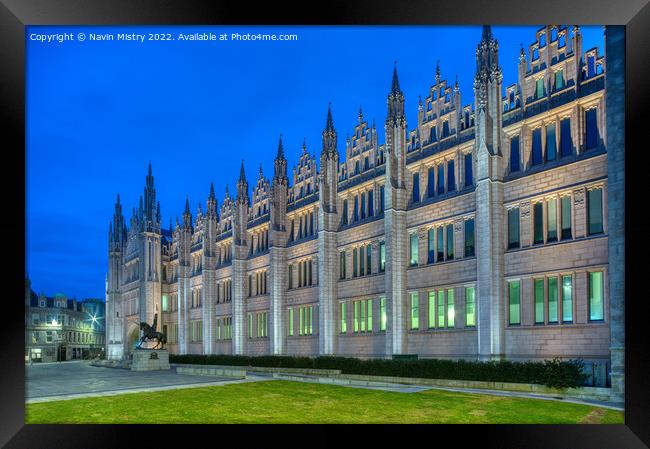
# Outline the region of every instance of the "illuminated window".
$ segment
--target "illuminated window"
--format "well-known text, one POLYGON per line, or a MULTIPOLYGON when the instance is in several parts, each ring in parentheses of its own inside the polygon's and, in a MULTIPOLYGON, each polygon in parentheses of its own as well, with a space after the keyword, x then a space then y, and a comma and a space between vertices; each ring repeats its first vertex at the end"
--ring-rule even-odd
POLYGON ((466 314, 466 326, 476 326, 476 319, 475 312, 476 308, 475 299, 475 287, 466 287, 465 290, 466 314))
POLYGON ((417 233, 414 233, 410 235, 410 265, 413 266, 417 266, 418 264, 418 237, 417 233))
POLYGON ((509 324, 514 325, 520 324, 520 283, 517 279, 516 281, 508 281, 509 303, 509 324))
POLYGON ((435 315, 436 311, 435 302, 436 297, 435 296, 435 291, 429 291, 428 294, 428 328, 435 328, 435 315))
POLYGON ((534 279, 534 290, 535 312, 535 324, 544 324, 544 278, 540 279, 534 279))
POLYGON ((588 190, 588 200, 587 204, 588 210, 588 231, 589 235, 598 234, 603 233, 603 218, 602 195, 602 188, 588 190))
POLYGON ((419 328, 419 296, 417 292, 415 293, 411 293, 411 329, 414 330, 419 328))
POLYGON ((455 310, 454 305, 454 290, 454 288, 447 289, 447 327, 452 328, 454 327, 455 310))
POLYGON ((573 312, 572 289, 572 275, 562 276, 562 321, 565 323, 569 323, 573 321, 573 312))
POLYGON ((346 333, 347 331, 346 310, 346 303, 341 301, 340 306, 340 319, 341 333, 346 333))
POLYGON ((548 323, 558 323, 558 290, 557 277, 548 277, 548 323))
POLYGON ((603 284, 603 272, 589 272, 589 321, 602 321, 604 318, 604 307, 603 284))
POLYGON ((381 297, 379 298, 380 320, 380 331, 385 331, 386 329, 386 323, 387 319, 386 312, 385 297, 381 297))

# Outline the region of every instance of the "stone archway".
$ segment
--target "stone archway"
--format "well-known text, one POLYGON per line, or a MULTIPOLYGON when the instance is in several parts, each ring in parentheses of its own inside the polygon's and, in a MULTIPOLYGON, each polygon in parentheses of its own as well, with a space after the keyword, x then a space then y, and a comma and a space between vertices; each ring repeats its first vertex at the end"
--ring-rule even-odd
POLYGON ((135 347, 139 341, 140 336, 140 332, 139 328, 135 323, 131 323, 128 329, 125 348, 125 355, 129 358, 135 347))

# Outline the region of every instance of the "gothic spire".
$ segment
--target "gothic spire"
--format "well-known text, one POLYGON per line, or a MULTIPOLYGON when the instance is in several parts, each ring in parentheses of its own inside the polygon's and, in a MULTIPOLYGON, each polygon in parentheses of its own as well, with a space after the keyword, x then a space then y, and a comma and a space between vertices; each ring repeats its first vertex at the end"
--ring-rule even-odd
POLYGON ((189 198, 190 197, 186 196, 185 211, 184 209, 183 218, 183 228, 186 229, 191 229, 192 227, 192 216, 190 210, 189 202, 189 198))
POLYGON ((244 160, 242 159, 240 170, 240 173, 239 182, 246 182, 244 164, 244 160))
POLYGON ((397 69, 397 61, 394 61, 394 69, 393 73, 392 82, 391 93, 395 94, 400 93, 401 93, 401 91, 398 78, 397 69))
POLYGON ((322 134, 322 139, 323 143, 322 154, 325 155, 331 156, 337 153, 337 142, 336 140, 337 134, 334 128, 331 107, 331 101, 328 106, 327 118, 326 122, 326 126, 322 134))
POLYGON ((359 123, 362 123, 363 121, 363 114, 361 105, 359 106, 359 110, 358 119, 359 123))
POLYGON ((214 200, 215 200, 215 195, 213 182, 211 182, 210 187, 209 199, 214 200))
POLYGON ((400 88, 397 73, 397 61, 395 61, 393 73, 392 87, 387 100, 388 112, 386 120, 386 124, 406 126, 406 121, 404 111, 404 95, 400 88))
POLYGON ((277 154, 274 163, 274 179, 283 180, 287 178, 286 171, 287 173, 287 163, 286 159, 284 155, 282 139, 282 134, 280 134, 279 139, 277 154))
POLYGON ((283 159, 285 158, 284 155, 282 139, 282 134, 280 134, 279 139, 277 154, 276 159, 283 159))
POLYGON ((184 214, 190 214, 189 198, 190 197, 186 196, 186 200, 184 214))
POLYGON ((436 67, 435 80, 436 78, 436 84, 439 84, 441 79, 440 66, 439 62, 441 61, 439 60, 437 60, 436 67))
POLYGON ((328 106, 328 110, 326 124, 325 131, 334 131, 334 127, 333 122, 331 108, 331 101, 328 106))
POLYGON ((237 185, 237 195, 236 199, 239 203, 243 203, 248 204, 248 185, 245 174, 244 164, 244 160, 242 159, 239 179, 237 185))

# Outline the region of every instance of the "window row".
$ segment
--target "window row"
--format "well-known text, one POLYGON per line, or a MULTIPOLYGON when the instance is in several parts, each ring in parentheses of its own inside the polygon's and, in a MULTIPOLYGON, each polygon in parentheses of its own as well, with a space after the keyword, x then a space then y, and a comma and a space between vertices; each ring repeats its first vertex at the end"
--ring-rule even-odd
POLYGON ((289 241, 299 240, 305 237, 311 236, 315 235, 315 229, 316 225, 314 213, 315 212, 311 211, 310 212, 299 215, 297 219, 298 223, 296 230, 295 217, 291 221, 289 233, 289 241))
MULTIPOLYGON (((537 245, 554 242, 560 240, 569 240, 574 238, 572 214, 573 214, 573 202, 571 194, 563 194, 556 197, 533 203, 532 208, 532 244, 537 245)), ((586 235, 595 235, 604 233, 603 192, 602 187, 588 188, 587 193, 586 235)), ((519 206, 508 209, 508 249, 521 248, 520 224, 521 215, 519 206)))
POLYGON ((313 310, 314 306, 309 305, 307 306, 289 307, 288 312, 288 336, 301 335, 313 335, 313 310), (298 320, 297 333, 295 326, 295 315, 297 315, 298 320), (293 312, 297 309, 297 313, 293 312))
MULTIPOLYGON (((534 129, 530 133, 531 142, 529 164, 532 167, 557 160, 574 154, 574 144, 571 129, 571 118, 567 117, 534 129)), ((584 150, 596 149, 599 145, 601 140, 598 125, 598 113, 596 107, 584 111, 584 150)), ((524 169, 521 158, 520 136, 516 135, 510 139, 510 159, 509 170, 512 174, 524 169)))
POLYGON ((197 342, 201 342, 203 339, 202 324, 202 320, 190 320, 190 342, 196 343, 197 342))
MULTIPOLYGON (((352 200, 353 207, 352 212, 352 219, 350 222, 348 215, 349 204, 348 199, 344 199, 343 203, 341 223, 345 225, 363 220, 367 218, 375 216, 375 208, 374 189, 369 190, 356 194, 352 200)), ((383 206, 383 185, 381 191, 382 198, 380 202, 383 206)), ((379 212, 384 209, 382 207, 379 212)))
POLYGON ((232 298, 232 279, 228 279, 223 281, 217 282, 217 286, 216 290, 217 296, 217 303, 231 302, 232 298))
MULTIPOLYGON (((574 302, 574 276, 570 274, 557 275, 537 278, 533 278, 532 305, 535 325, 574 323, 574 312, 576 308, 574 302)), ((593 271, 588 273, 587 285, 587 317, 589 322, 598 322, 604 320, 604 279, 602 271, 593 271)), ((522 309, 521 280, 510 280, 508 284, 508 324, 513 325, 520 325, 522 321, 522 309)))
POLYGON ((316 285, 314 273, 314 260, 310 258, 310 259, 303 260, 293 264, 288 264, 288 289, 299 288, 309 286, 316 285), (294 279, 295 276, 298 279, 294 279))
POLYGON ((191 300, 190 307, 193 308, 198 308, 202 307, 202 289, 200 288, 196 288, 191 290, 191 300))
MULTIPOLYGON (((438 195, 457 191, 455 165, 455 159, 451 159, 429 167, 426 172, 426 188, 425 193, 427 199, 433 198, 438 195)), ((464 167, 464 187, 470 186, 474 184, 473 173, 473 157, 471 151, 463 156, 464 167)), ((420 172, 412 173, 411 203, 418 203, 424 199, 420 189, 420 172)))
POLYGON ((263 295, 268 294, 267 269, 262 271, 258 271, 253 274, 248 274, 248 297, 263 295), (253 284, 253 277, 255 278, 255 282, 253 284))
POLYGON ((217 331, 216 340, 232 340, 232 317, 224 317, 217 319, 216 333, 217 331))
POLYGON ((268 229, 264 229, 266 230, 259 231, 252 234, 250 238, 250 247, 249 254, 257 254, 268 250, 269 246, 269 233, 268 229))
POLYGON ((251 313, 247 313, 248 333, 248 339, 257 338, 264 338, 268 337, 268 313, 266 310, 265 312, 251 313), (254 332, 254 326, 256 325, 256 332, 254 332), (253 321, 255 321, 255 325, 254 325, 253 321))

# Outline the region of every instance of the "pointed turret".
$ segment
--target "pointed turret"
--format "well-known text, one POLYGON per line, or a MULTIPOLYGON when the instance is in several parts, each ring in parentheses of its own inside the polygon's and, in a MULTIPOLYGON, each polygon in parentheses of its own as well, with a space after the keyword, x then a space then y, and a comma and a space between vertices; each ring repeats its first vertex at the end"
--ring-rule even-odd
POLYGON ((388 112, 387 117, 387 124, 393 126, 405 126, 406 121, 404 111, 404 95, 400 88, 397 72, 397 63, 395 60, 392 83, 391 89, 387 99, 388 112))
POLYGON ((189 197, 186 197, 185 209, 183 215, 183 228, 186 229, 191 229, 192 227, 192 216, 190 210, 189 201, 189 197))
POLYGON ((331 107, 331 101, 328 107, 326 126, 322 134, 323 146, 322 150, 322 154, 331 156, 337 154, 338 158, 337 147, 337 134, 334 128, 331 107))
POLYGON ((280 134, 279 139, 276 157, 274 161, 274 173, 273 180, 283 180, 287 179, 287 161, 284 155, 283 145, 282 138, 282 134, 280 134))
POLYGON ((397 61, 395 61, 394 64, 394 68, 392 80, 391 93, 397 94, 402 92, 400 88, 397 70, 397 61))
POLYGON ((439 84, 441 79, 440 67, 439 60, 437 60, 436 67, 435 80, 436 78, 436 84, 439 84))
POLYGON ((248 193, 248 183, 246 179, 243 158, 242 160, 240 170, 240 174, 239 179, 237 183, 237 193, 236 202, 244 204, 249 204, 248 193))
POLYGON ((156 203, 156 194, 154 186, 154 178, 152 174, 152 169, 151 162, 149 162, 148 169, 148 173, 146 177, 146 184, 144 190, 143 218, 144 222, 144 230, 156 232, 160 230, 160 223, 156 203))
POLYGON ((207 202, 207 215, 212 218, 216 217, 216 199, 215 195, 213 182, 211 182, 210 186, 210 190, 207 202))
POLYGON ((362 108, 363 107, 359 106, 358 122, 360 125, 363 121, 363 115, 362 108))
POLYGON ((490 25, 483 26, 482 38, 477 48, 476 55, 477 66, 474 83, 477 123, 477 141, 482 142, 490 154, 496 154, 500 153, 499 135, 501 127, 502 101, 501 85, 502 79, 502 72, 498 62, 498 43, 492 34, 490 25))

